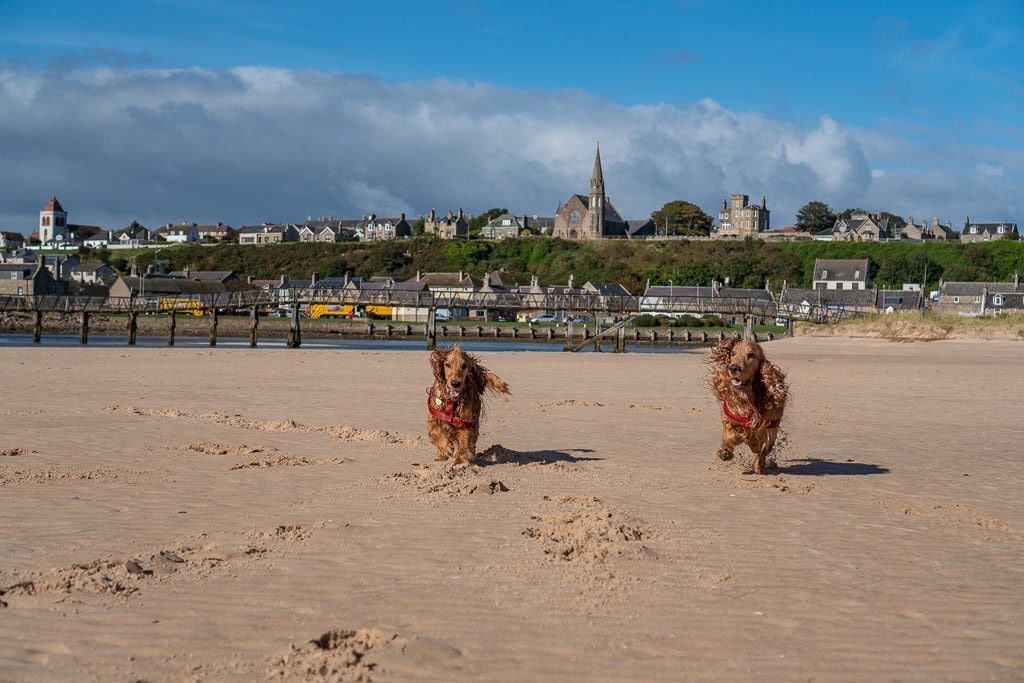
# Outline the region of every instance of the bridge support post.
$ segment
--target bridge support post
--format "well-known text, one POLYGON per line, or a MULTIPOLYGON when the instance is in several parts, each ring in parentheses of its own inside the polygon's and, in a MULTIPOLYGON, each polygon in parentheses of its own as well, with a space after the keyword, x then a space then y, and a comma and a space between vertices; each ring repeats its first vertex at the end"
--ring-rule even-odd
POLYGON ((89 311, 82 311, 80 315, 80 344, 84 345, 88 343, 89 311))
POLYGON ((433 350, 436 346, 436 336, 437 338, 436 323, 435 310, 432 306, 428 311, 426 326, 426 341, 428 350, 433 350))
POLYGON ((753 339, 753 315, 747 314, 744 318, 744 337, 747 339, 753 339))
MULTIPOLYGON (((573 323, 570 317, 566 324, 566 345, 564 350, 573 351, 575 346, 573 342, 573 323)), ((585 331, 584 334, 585 337, 585 331)))
POLYGON ((168 318, 168 346, 174 346, 175 342, 176 320, 176 311, 170 310, 168 318))
POLYGON ((625 325, 622 325, 618 330, 616 335, 614 351, 616 353, 626 353, 626 348, 625 325))
POLYGON ((138 314, 135 312, 130 312, 128 318, 127 326, 128 340, 128 344, 133 346, 136 344, 137 328, 137 318, 138 314))
POLYGON ((792 317, 787 318, 787 333, 789 337, 792 337, 794 333, 794 321, 792 317))
POLYGON ((42 316, 43 314, 41 310, 36 310, 34 313, 33 338, 33 342, 37 344, 41 343, 42 325, 42 316))
POLYGON ((212 347, 216 347, 217 342, 218 315, 216 306, 209 309, 210 314, 209 345, 212 347))
POLYGON ((259 314, 255 305, 250 308, 250 341, 249 346, 254 349, 257 346, 259 318, 259 314))
POLYGON ((298 303, 294 303, 291 310, 289 331, 287 341, 287 348, 299 348, 301 345, 301 330, 299 320, 299 307, 298 303))

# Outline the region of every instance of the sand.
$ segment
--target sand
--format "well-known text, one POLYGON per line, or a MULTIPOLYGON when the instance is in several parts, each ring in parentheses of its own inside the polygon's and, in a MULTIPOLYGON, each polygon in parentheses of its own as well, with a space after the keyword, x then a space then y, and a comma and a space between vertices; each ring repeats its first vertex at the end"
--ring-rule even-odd
POLYGON ((676 681, 1014 681, 1024 679, 1024 520, 1020 427, 1021 343, 1006 341, 887 342, 881 340, 801 337, 768 343, 767 354, 790 374, 793 395, 778 470, 767 476, 748 475, 749 450, 727 464, 715 459, 719 409, 703 387, 701 354, 486 353, 483 361, 512 385, 513 397, 490 402, 474 467, 437 464, 425 435, 425 388, 431 381, 426 352, 303 349, 4 348, 4 394, 0 412, 0 681, 676 681))

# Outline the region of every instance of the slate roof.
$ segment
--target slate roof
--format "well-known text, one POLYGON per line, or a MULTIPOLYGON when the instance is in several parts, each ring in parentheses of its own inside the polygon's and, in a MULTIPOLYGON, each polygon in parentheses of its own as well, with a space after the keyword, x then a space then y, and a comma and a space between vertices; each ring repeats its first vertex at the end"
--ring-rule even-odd
POLYGON ((866 281, 869 273, 869 259, 815 259, 813 280, 834 282, 841 281, 866 281), (823 276, 823 272, 827 273, 827 276, 823 276), (860 275, 855 275, 858 270, 860 275))

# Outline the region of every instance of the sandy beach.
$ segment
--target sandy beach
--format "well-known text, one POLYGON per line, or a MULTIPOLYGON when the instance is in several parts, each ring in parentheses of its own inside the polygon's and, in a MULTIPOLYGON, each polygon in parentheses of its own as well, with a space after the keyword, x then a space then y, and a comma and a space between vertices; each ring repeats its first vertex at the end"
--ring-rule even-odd
POLYGON ((1024 679, 1024 518, 1019 411, 1023 345, 1012 340, 899 343, 876 339, 799 337, 768 342, 765 353, 789 374, 793 394, 778 469, 766 476, 747 474, 749 450, 728 464, 717 460, 718 407, 703 386, 702 353, 650 354, 481 353, 482 362, 510 383, 512 398, 490 401, 475 466, 456 468, 437 462, 425 432, 425 389, 431 382, 427 351, 49 347, 4 349, 5 388, 0 420, 0 681, 1018 681, 1024 679))

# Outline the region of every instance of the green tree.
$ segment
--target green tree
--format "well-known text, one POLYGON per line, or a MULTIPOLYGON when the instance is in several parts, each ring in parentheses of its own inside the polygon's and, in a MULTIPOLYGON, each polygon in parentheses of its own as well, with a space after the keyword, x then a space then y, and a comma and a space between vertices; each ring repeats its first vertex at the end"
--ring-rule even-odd
POLYGON ((834 225, 837 217, 827 203, 816 201, 811 201, 804 205, 797 213, 797 218, 796 225, 799 229, 814 234, 832 228, 834 225))
POLYGON ((413 237, 423 236, 425 233, 425 220, 422 216, 411 225, 411 233, 413 237))
POLYGON ((667 203, 660 209, 651 214, 651 218, 654 223, 658 232, 673 235, 707 236, 711 230, 713 219, 696 205, 690 202, 681 200, 675 200, 667 203))

